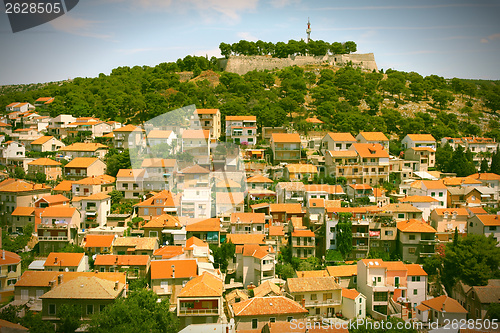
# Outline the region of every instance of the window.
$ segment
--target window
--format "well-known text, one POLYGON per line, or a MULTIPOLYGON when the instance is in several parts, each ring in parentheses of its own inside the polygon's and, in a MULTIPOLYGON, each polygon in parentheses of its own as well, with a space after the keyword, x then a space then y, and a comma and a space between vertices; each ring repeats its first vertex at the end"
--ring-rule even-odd
POLYGON ((276 318, 274 317, 272 317, 268 320, 272 323, 276 322, 276 318))
POLYGON ((158 237, 158 231, 150 231, 149 233, 149 237, 158 237))
POLYGON ((418 289, 414 289, 413 291, 413 295, 418 295, 418 289))
POLYGON ((416 248, 408 248, 408 253, 411 254, 415 254, 416 248))
POLYGON ((438 196, 441 197, 443 197, 444 193, 443 192, 439 192, 438 196))
POLYGON ((420 282, 420 276, 412 276, 412 282, 420 282))
POLYGON ((252 319, 252 329, 257 329, 258 327, 258 319, 252 319))
POLYGON ((49 304, 49 308, 48 311, 49 315, 55 315, 56 313, 56 305, 54 304, 49 304))
POLYGON ((436 193, 435 192, 431 192, 431 197, 435 197, 436 193))
POLYGON ((377 282, 381 282, 381 277, 379 277, 381 276, 377 277, 377 282))
POLYGON ((330 232, 333 233, 335 232, 335 227, 330 227, 330 232))
POLYGON ((7 286, 9 286, 14 285, 17 281, 17 279, 13 278, 15 279, 11 279, 7 280, 7 286))
POLYGON ((416 235, 412 234, 409 235, 409 240, 415 240, 416 239, 416 235))
POLYGON ((335 245, 335 239, 331 239, 330 241, 330 245, 333 246, 335 245))
POLYGON ((86 312, 88 316, 89 315, 93 314, 94 308, 92 304, 88 304, 86 308, 86 312))
POLYGON ((106 305, 102 304, 100 305, 99 306, 99 310, 100 312, 104 311, 105 306, 106 305))
POLYGON ((24 300, 28 300, 29 296, 29 290, 27 289, 21 289, 21 299, 24 300))
POLYGON ((17 270, 17 265, 9 265, 8 267, 8 271, 9 273, 12 272, 16 272, 17 270))
POLYGON ((385 233, 386 236, 393 236, 393 231, 391 230, 386 230, 385 233))
POLYGON ((317 300, 317 295, 315 294, 311 294, 311 300, 317 300))
POLYGON ((398 219, 404 219, 405 218, 405 214, 403 213, 398 213, 398 219))
POLYGON ((100 269, 100 272, 105 272, 105 268, 104 267, 100 267, 99 271, 100 269))
POLYGON ((287 322, 292 322, 290 321, 294 318, 292 316, 288 316, 287 318, 287 322))

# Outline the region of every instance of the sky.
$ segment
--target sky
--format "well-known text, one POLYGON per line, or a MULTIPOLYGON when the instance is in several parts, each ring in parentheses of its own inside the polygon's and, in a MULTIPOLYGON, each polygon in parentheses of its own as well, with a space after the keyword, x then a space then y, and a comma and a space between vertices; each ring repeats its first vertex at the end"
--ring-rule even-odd
POLYGON ((243 39, 254 41, 260 40, 273 42, 306 39, 307 19, 311 22, 311 38, 331 42, 356 41, 358 48, 357 53, 373 53, 379 69, 394 69, 408 72, 414 71, 424 76, 435 74, 447 78, 500 79, 500 0, 431 0, 403 1, 355 0, 351 1, 321 0, 80 0, 77 6, 61 17, 29 30, 12 33, 3 2, 0 6, 0 85, 57 81, 81 77, 97 77, 100 73, 109 74, 113 68, 121 66, 154 66, 160 63, 174 61, 187 55, 220 56, 218 48, 220 42, 233 43, 243 39))

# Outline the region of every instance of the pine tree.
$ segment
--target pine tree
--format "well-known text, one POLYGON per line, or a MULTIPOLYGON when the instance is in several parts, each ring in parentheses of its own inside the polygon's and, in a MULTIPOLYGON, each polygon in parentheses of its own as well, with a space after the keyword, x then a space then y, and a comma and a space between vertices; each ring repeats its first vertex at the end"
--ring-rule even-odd
POLYGON ((490 172, 500 175, 500 150, 496 149, 498 150, 492 155, 492 160, 490 170, 490 172))
POLYGON ((481 162, 480 168, 480 172, 483 173, 485 173, 489 171, 489 167, 488 162, 487 160, 483 158, 481 162))

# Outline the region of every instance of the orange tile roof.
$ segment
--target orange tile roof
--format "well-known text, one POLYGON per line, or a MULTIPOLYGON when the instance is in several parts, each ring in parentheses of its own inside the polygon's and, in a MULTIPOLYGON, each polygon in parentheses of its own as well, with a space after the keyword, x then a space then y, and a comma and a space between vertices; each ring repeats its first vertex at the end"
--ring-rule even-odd
POLYGON ((242 192, 217 192, 216 195, 216 203, 219 204, 231 204, 236 205, 243 204, 244 202, 245 194, 242 192))
POLYGON ((157 207, 174 207, 176 206, 174 202, 173 197, 171 192, 167 190, 163 190, 152 197, 135 205, 135 206, 142 207, 148 207, 152 206, 157 207), (157 203, 157 200, 161 200, 162 203, 157 203))
POLYGON ((236 245, 249 244, 264 244, 265 235, 263 234, 227 234, 226 242, 231 242, 236 245))
POLYGON ((70 207, 50 206, 45 208, 42 214, 42 217, 72 217, 77 210, 76 208, 70 207))
POLYGON ((397 223, 397 229, 402 232, 424 233, 436 233, 436 231, 433 227, 426 223, 420 220, 412 219, 411 219, 407 221, 402 221, 397 223))
POLYGON ((60 148, 59 151, 81 152, 94 152, 98 150, 99 149, 109 149, 109 147, 105 145, 98 143, 82 143, 79 142, 60 148))
POLYGON ((256 116, 226 116, 226 121, 242 121, 246 120, 251 121, 256 121, 256 116))
POLYGON ((115 177, 108 175, 100 175, 96 176, 90 176, 74 182, 75 184, 86 185, 95 185, 110 184, 115 182, 115 177))
POLYGON ((40 145, 45 143, 51 139, 55 137, 52 136, 43 136, 31 142, 31 145, 40 145))
POLYGON ((43 299, 63 299, 67 300, 72 299, 109 299, 114 300, 122 293, 126 285, 123 283, 118 282, 118 286, 116 286, 114 281, 112 281, 101 279, 96 276, 80 276, 72 280, 63 283, 55 287, 40 297, 43 299))
POLYGON ((407 269, 407 276, 426 276, 428 275, 423 269, 421 265, 417 264, 405 264, 405 265, 407 269))
POLYGON ((407 269, 404 263, 400 261, 382 261, 382 267, 384 267, 389 271, 407 271, 407 269))
POLYGON ((319 277, 328 277, 330 276, 326 270, 325 268, 325 270, 321 270, 303 271, 296 271, 296 274, 298 278, 302 278, 319 277))
POLYGON ((53 195, 45 196, 40 198, 35 202, 37 203, 41 201, 44 201, 50 204, 51 205, 62 203, 67 203, 71 200, 70 199, 61 194, 55 194, 57 195, 53 195))
POLYGON ((29 216, 34 215, 35 209, 34 207, 19 207, 19 206, 15 208, 15 210, 10 214, 13 216, 29 216))
POLYGON ((151 261, 150 272, 151 270, 151 280, 160 279, 168 279, 177 278, 189 278, 197 276, 197 263, 195 259, 189 259, 185 260, 155 260, 151 261))
POLYGON ((455 213, 459 216, 468 216, 468 212, 466 208, 436 208, 435 211, 437 214, 438 215, 445 215, 445 213, 451 214, 455 213))
POLYGON ((59 191, 68 192, 72 190, 72 185, 74 182, 75 181, 63 180, 57 185, 52 189, 55 191, 59 191))
POLYGON ((389 140, 385 135, 384 133, 380 132, 360 132, 359 135, 360 135, 367 141, 389 141, 389 140))
POLYGON ((457 301, 452 298, 444 295, 438 297, 423 301, 420 303, 439 312, 456 313, 468 313, 457 301))
POLYGON ((442 180, 422 180, 421 183, 428 189, 447 189, 446 184, 445 186, 442 180))
POLYGON ((333 158, 354 158, 358 156, 357 152, 356 151, 348 150, 346 151, 328 151, 328 154, 333 158))
POLYGON ((146 255, 97 255, 95 259, 94 265, 99 266, 147 266, 150 260, 150 256, 146 255))
POLYGON ((232 213, 230 219, 231 223, 259 223, 264 224, 265 222, 265 214, 263 213, 232 213))
POLYGON ((45 189, 49 190, 51 188, 44 184, 40 184, 30 183, 23 180, 10 179, 6 179, 0 183, 0 192, 27 192, 32 191, 45 190, 45 189))
POLYGON ((298 214, 302 213, 302 207, 300 203, 286 203, 284 204, 270 204, 270 211, 271 213, 276 212, 285 212, 288 214, 298 214))
POLYGON ((0 127, 12 127, 12 125, 1 122, 0 123, 0 127))
POLYGON ((399 199, 400 202, 416 203, 433 202, 438 202, 440 201, 429 196, 420 196, 416 195, 414 196, 410 196, 403 198, 399 199))
POLYGON ((393 204, 388 204, 381 207, 379 208, 383 211, 398 212, 408 212, 421 213, 422 211, 411 204, 409 203, 391 203, 393 204))
POLYGON ((216 184, 216 187, 219 188, 241 188, 241 184, 238 183, 230 179, 226 180, 228 181, 221 181, 216 184))
POLYGON ((203 274, 194 278, 187 283, 181 290, 178 296, 179 298, 188 297, 221 297, 222 295, 224 282, 221 279, 207 272, 203 272, 203 274))
POLYGON ((370 185, 366 184, 351 184, 347 185, 354 189, 357 190, 366 190, 373 189, 370 185))
POLYGON ((313 207, 320 208, 325 208, 325 199, 319 198, 312 198, 314 199, 309 199, 308 204, 308 205, 311 209, 313 207))
POLYGON ((259 316, 268 315, 305 314, 309 312, 296 302, 284 296, 273 296, 271 297, 256 297, 248 299, 248 300, 232 304, 232 306, 235 316, 259 316))
POLYGON ((134 126, 134 125, 129 124, 127 125, 114 130, 113 132, 126 132, 143 131, 145 130, 139 127, 134 126))
POLYGON ((481 180, 500 180, 500 175, 498 175, 494 173, 477 173, 475 174, 470 175, 466 178, 471 178, 481 180))
POLYGON ((145 173, 145 170, 143 169, 120 169, 117 174, 116 177, 117 178, 131 178, 133 179, 140 178, 144 177, 145 173))
POLYGON ((326 192, 330 194, 336 194, 341 195, 339 194, 344 194, 344 192, 341 185, 337 185, 319 184, 312 184, 308 185, 304 185, 304 188, 306 192, 326 192))
POLYGON ((58 283, 58 276, 61 275, 63 276, 63 282, 66 282, 82 276, 87 277, 95 276, 101 279, 109 280, 113 282, 118 281, 121 283, 126 283, 126 274, 122 272, 65 272, 43 271, 25 271, 18 281, 17 280, 16 286, 21 287, 27 286, 28 287, 46 287, 50 286, 50 283, 53 282, 58 283))
POLYGON ((325 277, 311 277, 301 278, 303 277, 295 278, 288 278, 287 281, 288 288, 291 293, 297 293, 336 290, 341 289, 340 284, 336 283, 334 277, 327 276, 325 277))
POLYGON ((204 220, 186 225, 186 231, 188 232, 201 231, 220 231, 220 219, 218 218, 210 218, 204 220))
POLYGON ((292 237, 315 237, 314 232, 309 230, 302 230, 298 229, 300 230, 294 230, 291 234, 292 237))
POLYGON ((356 276, 357 274, 357 265, 340 265, 338 266, 327 266, 326 269, 329 275, 333 277, 345 277, 356 276))
POLYGON ((176 163, 176 159, 172 159, 154 158, 147 158, 142 161, 141 168, 156 167, 167 168, 171 168, 175 167, 176 163))
POLYGON ((270 179, 264 176, 260 175, 256 175, 256 176, 251 177, 247 179, 247 183, 272 183, 274 182, 270 179))
POLYGON ((25 327, 19 324, 7 321, 7 320, 0 319, 0 328, 6 328, 1 330, 7 332, 7 331, 12 332, 23 332, 23 331, 27 332, 29 331, 28 328, 25 327))
POLYGON ((271 253, 274 253, 274 249, 267 246, 262 246, 259 244, 246 244, 241 247, 238 247, 238 249, 237 253, 241 253, 244 256, 249 256, 260 259, 264 258, 266 256, 271 253))
POLYGON ((431 141, 435 142, 436 141, 434 137, 430 134, 407 134, 408 137, 413 141, 431 141))
POLYGON ((172 132, 171 130, 152 130, 147 134, 147 138, 150 139, 167 139, 171 136, 172 132))
POLYGON ((415 151, 423 151, 434 152, 435 154, 436 150, 433 148, 429 147, 411 147, 413 148, 409 148, 415 151))
POLYGON ((114 247, 126 247, 130 249, 137 250, 143 250, 154 251, 157 245, 158 241, 156 237, 117 237, 114 243, 114 247))
POLYGON ((487 214, 487 211, 483 209, 485 208, 479 207, 468 207, 467 210, 476 215, 479 214, 487 214))
POLYGON ((182 138, 185 139, 208 139, 210 136, 210 131, 208 130, 184 130, 182 134, 182 138))
POLYGON ((199 114, 215 114, 220 110, 218 109, 196 109, 196 113, 199 114))
POLYGON ((165 228, 172 229, 177 228, 181 229, 182 225, 177 217, 167 214, 162 214, 162 215, 154 217, 141 227, 143 228, 141 229, 150 228, 165 228))
POLYGON ((49 158, 41 158, 37 159, 28 163, 28 165, 47 166, 60 166, 61 164, 61 163, 56 161, 49 158))
POLYGON ((352 289, 342 288, 342 297, 345 297, 353 300, 360 295, 360 291, 359 293, 356 289, 352 289))
POLYGON ((255 288, 253 289, 254 295, 254 297, 264 297, 270 295, 272 292, 276 296, 282 295, 281 289, 275 284, 267 280, 255 288))
POLYGON ((290 173, 318 173, 318 171, 317 167, 311 164, 288 164, 286 167, 290 173))
POLYGON ((283 226, 269 226, 269 236, 284 236, 283 226))
POLYGON ((66 168, 87 168, 98 161, 99 160, 98 158, 88 157, 76 157, 68 163, 65 167, 66 168))
POLYGON ((15 253, 9 251, 1 250, 0 253, 0 265, 11 265, 16 264, 16 265, 21 262, 21 257, 15 253), (5 256, 5 259, 2 258, 5 256))
POLYGON ((203 247, 208 247, 208 243, 205 242, 198 238, 194 236, 193 236, 186 240, 185 249, 189 249, 194 246, 203 247))
POLYGON ((317 124, 323 124, 324 122, 316 118, 306 118, 305 121, 310 123, 317 124))
POLYGON ((301 142, 299 134, 295 133, 273 133, 272 136, 272 141, 276 143, 299 143, 301 142))
POLYGON ((356 143, 351 146, 354 148, 361 158, 389 158, 389 156, 388 152, 384 149, 382 145, 378 144, 368 143, 356 143))
POLYGON ((37 99, 36 98, 35 102, 40 102, 38 101, 42 102, 45 102, 51 100, 49 99, 53 99, 53 97, 41 97, 37 99))
POLYGON ((478 219, 486 226, 500 226, 500 216, 495 214, 491 214, 493 215, 477 215, 478 219))
POLYGON ((185 168, 179 171, 180 173, 185 174, 209 174, 210 172, 211 171, 199 165, 194 165, 185 168))
POLYGON ((333 141, 340 141, 355 142, 357 141, 351 133, 337 133, 329 132, 328 135, 333 141))
POLYGON ((154 256, 161 256, 162 259, 169 259, 182 254, 184 253, 184 250, 182 246, 164 246, 154 251, 154 256))
POLYGON ((85 254, 83 253, 73 253, 55 252, 51 252, 44 263, 44 267, 55 267, 59 266, 72 267, 77 267, 83 259, 85 254))
POLYGON ((85 243, 84 247, 87 248, 92 248, 111 247, 113 242, 115 238, 114 235, 86 235, 84 244, 85 243))

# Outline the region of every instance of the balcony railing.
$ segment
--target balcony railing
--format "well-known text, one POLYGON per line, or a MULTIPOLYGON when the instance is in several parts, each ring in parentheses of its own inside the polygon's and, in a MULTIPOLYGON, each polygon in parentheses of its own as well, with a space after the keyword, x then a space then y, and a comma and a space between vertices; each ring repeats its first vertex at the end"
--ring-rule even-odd
POLYGON ((320 300, 310 301, 306 301, 305 304, 306 307, 316 306, 332 306, 339 305, 341 304, 340 300, 333 299, 330 299, 326 300, 320 300))
POLYGON ((424 243, 429 244, 437 243, 437 240, 435 239, 422 239, 421 238, 420 243, 424 243))
POLYGON ((355 245, 356 250, 361 250, 365 251, 369 249, 368 245, 355 245))
POLYGON ((216 307, 215 309, 180 309, 179 311, 179 315, 202 315, 200 316, 207 315, 218 315, 219 311, 216 307))
POLYGON ((369 237, 369 233, 365 233, 355 232, 357 233, 352 233, 352 236, 356 238, 367 238, 369 237))
POLYGON ((39 236, 38 239, 40 241, 68 241, 68 237, 66 236, 39 236))

